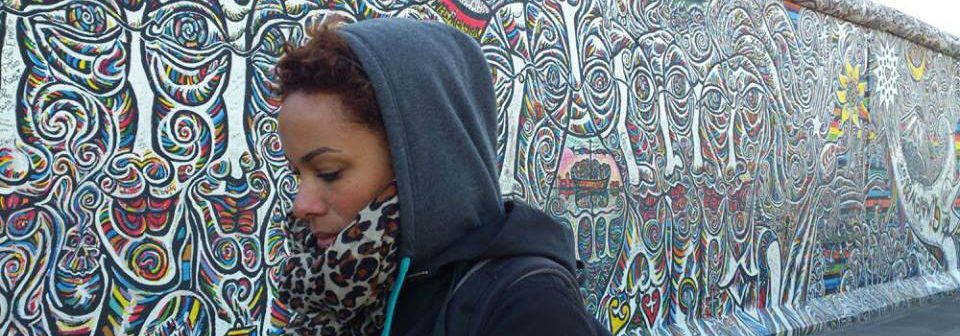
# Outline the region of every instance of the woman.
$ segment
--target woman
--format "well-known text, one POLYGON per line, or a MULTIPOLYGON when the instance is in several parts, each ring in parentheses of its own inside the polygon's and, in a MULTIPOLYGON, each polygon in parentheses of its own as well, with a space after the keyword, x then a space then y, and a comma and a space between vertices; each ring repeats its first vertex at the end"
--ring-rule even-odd
POLYGON ((276 67, 282 103, 278 126, 287 156, 300 182, 289 226, 293 252, 285 264, 279 298, 300 315, 289 323, 287 331, 294 334, 352 335, 587 335, 608 334, 584 309, 574 278, 575 262, 572 232, 543 213, 520 202, 504 202, 499 191, 495 151, 496 123, 494 93, 489 70, 477 42, 447 25, 395 18, 370 20, 346 25, 326 24, 309 32, 311 40, 301 48, 289 48, 276 67))

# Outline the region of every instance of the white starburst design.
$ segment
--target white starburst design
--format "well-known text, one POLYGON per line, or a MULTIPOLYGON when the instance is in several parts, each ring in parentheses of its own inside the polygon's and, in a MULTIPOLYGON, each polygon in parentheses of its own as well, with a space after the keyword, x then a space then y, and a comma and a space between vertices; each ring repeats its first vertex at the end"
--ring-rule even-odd
POLYGON ((887 43, 882 43, 877 53, 876 60, 877 64, 874 79, 876 80, 875 101, 879 107, 888 108, 892 107, 894 103, 897 90, 896 86, 899 81, 900 74, 897 70, 897 64, 901 63, 901 60, 896 53, 893 46, 887 43))

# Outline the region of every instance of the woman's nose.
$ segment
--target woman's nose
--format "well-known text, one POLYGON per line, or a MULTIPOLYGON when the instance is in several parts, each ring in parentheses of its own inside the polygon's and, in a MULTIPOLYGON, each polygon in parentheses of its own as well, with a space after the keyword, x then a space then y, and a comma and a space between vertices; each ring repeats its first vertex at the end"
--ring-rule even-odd
POLYGON ((307 218, 323 216, 328 212, 329 208, 321 189, 309 183, 301 183, 299 190, 294 199, 293 206, 293 214, 298 218, 307 218))

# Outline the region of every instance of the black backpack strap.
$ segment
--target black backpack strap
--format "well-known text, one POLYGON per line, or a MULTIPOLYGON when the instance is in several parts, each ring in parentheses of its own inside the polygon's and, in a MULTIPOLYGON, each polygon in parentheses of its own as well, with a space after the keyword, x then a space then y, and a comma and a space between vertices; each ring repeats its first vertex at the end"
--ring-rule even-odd
POLYGON ((553 274, 563 280, 572 291, 579 293, 578 285, 573 275, 564 267, 549 258, 537 256, 517 256, 497 259, 486 259, 474 262, 469 268, 457 267, 462 272, 452 283, 444 302, 433 335, 470 335, 479 331, 489 314, 504 292, 522 280, 536 275, 553 274))
POLYGON ((443 318, 447 313, 453 297, 463 284, 470 280, 474 274, 488 264, 494 259, 483 259, 470 265, 463 262, 457 263, 452 270, 454 274, 453 279, 450 284, 448 291, 441 306, 439 314, 433 330, 433 336, 442 336, 445 334, 447 319, 443 318), (469 269, 465 268, 469 265, 469 269))

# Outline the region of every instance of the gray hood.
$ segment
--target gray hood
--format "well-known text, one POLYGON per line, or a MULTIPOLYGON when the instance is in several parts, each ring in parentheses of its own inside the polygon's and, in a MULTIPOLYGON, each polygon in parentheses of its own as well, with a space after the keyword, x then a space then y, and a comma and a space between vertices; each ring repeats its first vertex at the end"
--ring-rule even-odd
POLYGON ((496 132, 496 103, 490 70, 479 45, 472 38, 442 23, 396 18, 382 18, 344 25, 339 31, 359 59, 376 92, 392 156, 401 207, 399 250, 401 257, 411 257, 413 271, 430 271, 456 261, 524 254, 545 255, 572 269, 574 262, 572 232, 539 211, 522 204, 504 203, 499 188, 495 154, 496 132), (536 236, 537 244, 529 241, 536 236))
POLYGON ((459 237, 484 224, 498 220, 504 213, 495 164, 495 101, 489 69, 477 43, 453 28, 439 23, 424 23, 406 19, 390 18, 369 20, 344 26, 340 31, 360 60, 375 89, 389 141, 401 203, 401 255, 412 257, 414 264, 434 256, 459 237))

